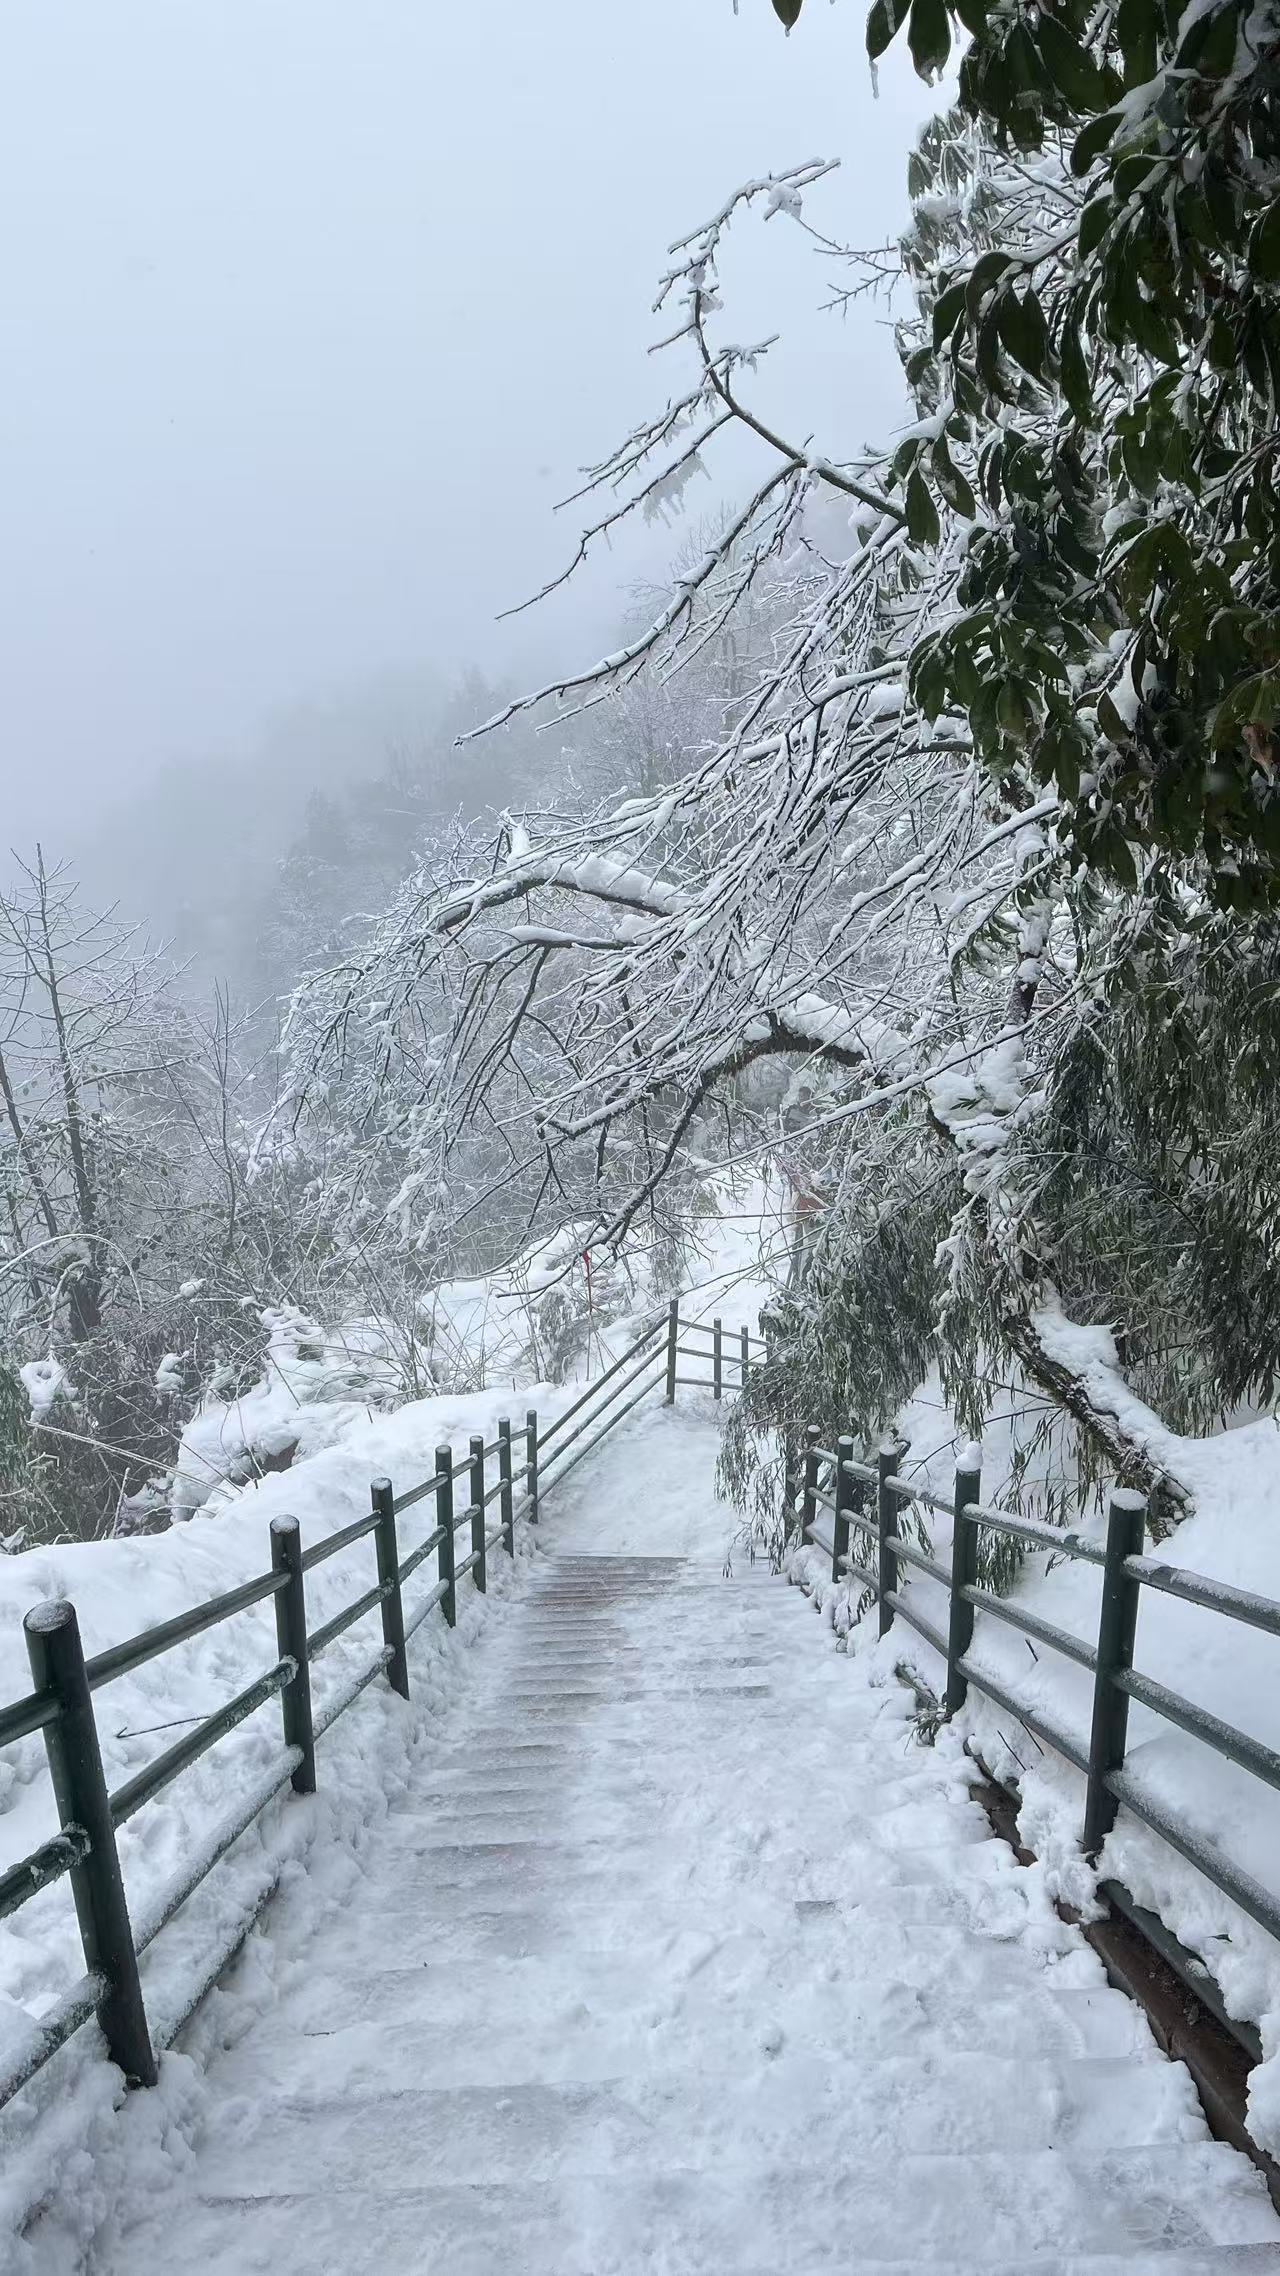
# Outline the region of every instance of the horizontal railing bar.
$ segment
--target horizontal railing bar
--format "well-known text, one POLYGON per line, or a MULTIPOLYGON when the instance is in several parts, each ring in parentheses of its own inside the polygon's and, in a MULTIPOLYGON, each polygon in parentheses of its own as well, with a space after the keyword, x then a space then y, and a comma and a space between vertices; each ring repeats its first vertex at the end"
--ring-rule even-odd
POLYGON ((0 2075, 0 2108, 4 2107, 75 2033, 93 2016, 106 1988, 103 1978, 85 1975, 53 2007, 31 2025, 8 2055, 7 2066, 0 2075))
POLYGON ((455 1580, 460 1579, 473 1569, 478 1562, 477 1552, 472 1551, 463 1559, 457 1562, 455 1569, 455 1580))
POLYGON ((455 1535, 469 1527, 472 1522, 477 1504, 466 1508, 456 1515, 454 1520, 453 1529, 455 1535))
POLYGON ((869 1588, 878 1598, 879 1590, 878 1574, 850 1556, 846 1556, 841 1559, 842 1568, 845 1572, 858 1580, 864 1588, 869 1588))
POLYGON ((1269 1633, 1280 1634, 1280 1603, 1196 1573, 1144 1557, 1134 1556, 1125 1560, 1125 1572, 1146 1586, 1217 1612, 1269 1633))
POLYGON ((666 1339, 666 1320, 657 1317, 611 1364, 609 1368, 593 1382, 539 1434, 539 1445, 547 1445, 551 1439, 594 1396, 649 1343, 661 1334, 666 1339))
POLYGON ((302 1757, 300 1748, 291 1747, 283 1749, 269 1770, 258 1779, 238 1809, 219 1823, 181 1874, 159 1891, 146 1911, 135 1918, 135 1947, 140 1955, 242 1835, 290 1780, 302 1757))
POLYGON ((494 1544, 504 1539, 505 1531, 504 1525, 500 1524, 484 1535, 486 1551, 492 1548, 494 1544))
POLYGON ((288 1576, 271 1572, 251 1581, 93 1656, 86 1663, 86 1675, 91 1689, 98 1688, 257 1603, 275 1595, 286 1584, 288 1576))
POLYGON ((1037 1520, 1015 1518, 1006 1513, 978 1503, 967 1503, 961 1514, 965 1522, 984 1525, 1010 1536, 1073 1558, 1100 1566, 1104 1564, 1104 1552, 1099 1546, 1072 1532, 1065 1532, 1037 1520))
POLYGON ((886 1546, 892 1553, 937 1582, 946 1589, 950 1589, 950 1575, 940 1563, 914 1544, 897 1534, 886 1536, 886 1546))
MULTIPOLYGON (((700 1333, 714 1340, 714 1324, 701 1319, 680 1317, 679 1334, 700 1333)), ((741 1327, 724 1321, 721 1331, 727 1357, 734 1345, 740 1345, 741 1327)), ((753 1331, 748 1331, 748 1344, 753 1344, 760 1350, 766 1349, 765 1340, 753 1331)))
POLYGON ((57 1720, 60 1710, 56 1696, 50 1693, 36 1692, 24 1696, 0 1712, 0 1747, 7 1745, 50 1725, 57 1720))
POLYGON ((902 1592, 895 1589, 884 1591, 883 1600, 895 1614, 900 1616, 929 1642, 933 1649, 945 1660, 947 1656, 947 1642, 932 1622, 909 1606, 902 1592))
POLYGON ((340 1635, 375 1608, 392 1593, 394 1582, 389 1580, 375 1585, 350 1606, 308 1637, 308 1659, 314 1661, 340 1635))
POLYGON ((110 1797, 112 1821, 118 1827, 128 1821, 139 1808, 296 1677, 296 1662, 286 1655, 274 1667, 147 1766, 110 1797))
POLYGON ((445 1528, 439 1525, 418 1547, 402 1560, 399 1569, 399 1576, 402 1583, 409 1578, 422 1562, 437 1549, 446 1536, 445 1528))
POLYGON ((1111 1878, 1099 1881, 1097 1894, 1141 1931, 1175 1973, 1213 2013, 1223 2028, 1239 2042, 1255 2066, 1264 2060, 1261 2036, 1252 2024, 1228 2013, 1219 1986, 1201 1956, 1182 1944, 1153 1911, 1139 1904, 1125 1885, 1111 1878))
POLYGON ((1096 1649, 1062 1629, 976 1585, 964 1585, 960 1594, 977 1609, 989 1614, 1013 1627, 1020 1633, 1033 1637, 1091 1672, 1098 1666, 1096 1649))
POLYGON ((839 1460, 839 1467, 849 1476, 862 1483, 876 1486, 879 1482, 879 1475, 876 1468, 852 1457, 839 1460))
POLYGON ((904 1541, 901 1534, 887 1534, 886 1539, 886 1550, 893 1550, 893 1555, 904 1558, 904 1564, 915 1566, 919 1573, 927 1573, 929 1580, 935 1580, 945 1589, 949 1589, 953 1578, 935 1557, 930 1557, 912 1541, 904 1541))
POLYGON ((968 1683, 1010 1714, 1036 1738, 1061 1755, 1083 1774, 1088 1772, 1087 1750, 1071 1736, 1019 1701, 966 1655, 958 1661, 959 1670, 968 1683))
POLYGON ((1112 1679, 1118 1688, 1131 1698, 1188 1732, 1271 1787, 1280 1789, 1280 1754, 1228 1723, 1135 1670, 1117 1670, 1112 1679))
POLYGON ((505 1479, 499 1478, 486 1492, 483 1506, 487 1507, 503 1493, 506 1483, 505 1479))
POLYGON ((50 1885, 69 1871, 89 1854, 92 1845, 85 1828, 72 1824, 61 1828, 58 1833, 0 1876, 0 1920, 18 1909, 41 1889, 50 1885))
POLYGON ((279 1889, 283 1866, 280 1862, 262 1872, 255 1892, 239 1916, 227 1924, 211 1946, 202 1944, 200 1971, 183 1985, 174 2003, 157 2011, 153 2005, 149 2014, 153 2045, 157 2054, 168 2051, 192 2015, 238 1954, 279 1889))
POLYGON ((808 1534, 808 1538, 813 1545, 817 1547, 830 1558, 834 1553, 834 1543, 819 1532, 816 1525, 811 1525, 808 1534))
MULTIPOLYGON (((663 1355, 659 1349, 644 1356, 636 1368, 617 1385, 607 1401, 593 1413, 584 1416, 569 1435, 545 1457, 548 1462, 558 1460, 588 1431, 605 1420, 614 1401, 651 1369, 662 1367, 663 1355)), ((539 1438, 540 1451, 546 1443, 545 1438, 539 1438)), ((661 1379, 660 1375, 654 1378, 655 1383, 661 1379)))
POLYGON ((902 1499, 920 1502, 925 1506, 946 1515, 952 1515, 953 1501, 940 1496, 923 1486, 914 1484, 896 1474, 890 1474, 880 1481, 886 1489, 902 1499))
POLYGON ((324 1711, 316 1720, 314 1735, 317 1740, 328 1732, 339 1718, 377 1677, 381 1675, 394 1656, 394 1647, 386 1644, 379 1651, 371 1663, 335 1698, 328 1702, 324 1711))
POLYGON ((1106 1783, 1113 1796, 1273 1936, 1280 1938, 1280 1905, 1251 1875, 1233 1865, 1192 1832, 1177 1824, 1160 1806, 1146 1799, 1137 1783, 1124 1771, 1109 1773, 1106 1783))
POLYGON ((406 1641, 410 1638, 447 1593, 448 1581, 437 1581, 425 1600, 410 1619, 406 1620, 405 1629, 406 1641))
POLYGON ((837 1506, 834 1496, 827 1493, 820 1488, 814 1487, 812 1491, 814 1501, 835 1515, 837 1506))
MULTIPOLYGON (((643 1399, 659 1386, 662 1379, 660 1375, 656 1380, 643 1385, 626 1404, 611 1415, 603 1424, 596 1437, 588 1441, 571 1460, 549 1477, 542 1475, 539 1481, 539 1501, 544 1500, 549 1491, 560 1484, 601 1442, 604 1437, 643 1399)), ((551 1460, 559 1460, 566 1449, 556 1449, 551 1460)))
POLYGON ((379 1521, 377 1513, 371 1512, 324 1539, 304 1552, 301 1561, 304 1572, 312 1569, 370 1533, 379 1521))
POLYGON ((437 1493, 440 1481, 437 1475, 433 1474, 419 1485, 402 1494, 397 1493, 395 1497, 395 1507, 397 1515, 406 1511, 428 1496, 437 1493))

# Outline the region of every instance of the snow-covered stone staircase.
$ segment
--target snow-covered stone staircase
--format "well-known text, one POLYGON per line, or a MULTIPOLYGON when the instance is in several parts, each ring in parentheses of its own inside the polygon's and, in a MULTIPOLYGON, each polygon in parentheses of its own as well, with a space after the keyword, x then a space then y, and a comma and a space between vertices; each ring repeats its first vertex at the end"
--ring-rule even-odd
POLYGON ((91 2265, 108 2276, 171 2265, 265 2276, 491 2276, 746 2276, 866 2267, 877 2271, 1232 2276, 1280 2268, 1280 2226, 1254 2168, 1209 2137, 1186 2072, 1157 2053, 1139 2011, 1107 1986, 1094 1956, 989 1830, 958 1759, 914 1745, 905 1692, 870 1686, 831 1646, 803 1596, 757 1568, 734 1574, 682 1558, 550 1554, 490 1629, 421 1788, 371 1844, 360 1900, 311 1944, 282 1998, 212 2069, 207 2133, 174 2190, 140 2200, 91 2265))

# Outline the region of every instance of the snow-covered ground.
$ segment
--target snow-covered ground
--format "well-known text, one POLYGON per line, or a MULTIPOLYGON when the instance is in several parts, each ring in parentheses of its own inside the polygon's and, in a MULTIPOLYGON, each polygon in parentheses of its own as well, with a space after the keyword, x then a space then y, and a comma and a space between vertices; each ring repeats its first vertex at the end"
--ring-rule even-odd
MULTIPOLYGON (((1256 2137, 1280 2152, 1280 1946, 1154 1835, 1123 1812, 1100 1858, 1100 1872, 1121 1880, 1204 1960, 1217 1979, 1230 2012, 1259 2024, 1267 2060, 1252 2074, 1250 2120, 1256 2137)), ((1206 1440, 1166 1439, 1178 1473, 1196 1496, 1197 1513, 1149 1555, 1280 1600, 1280 1425, 1267 1418, 1206 1440)), ((1280 1750, 1280 1641, 1224 1617, 1148 1590, 1143 1592, 1134 1663, 1138 1670, 1280 1750)), ((1147 1791, 1271 1890, 1280 1891, 1280 1796, 1191 1737, 1136 1705, 1130 1711, 1128 1768, 1147 1791)), ((1054 1888, 1071 1902, 1089 1904, 1094 1878, 1079 1852, 1084 1782, 1068 1763, 1043 1748, 1009 1716, 972 1694, 955 1736, 970 1738, 995 1773, 1019 1784, 1022 1835, 1047 1867, 1054 1888)), ((990 1617, 978 1616, 973 1657, 1008 1691, 1054 1724, 1087 1741, 1093 1684, 1088 1673, 990 1617)), ((1101 1572, 1084 1563, 1032 1554, 1012 1591, 1027 1608, 1091 1644, 1097 1640, 1101 1572)), ((906 1474, 943 1495, 951 1494, 958 1441, 935 1378, 898 1418, 911 1447, 906 1474)), ((872 1609, 849 1641, 852 1652, 915 1667, 936 1692, 945 1673, 936 1653, 900 1620, 880 1647, 872 1609)), ((1017 1429, 998 1417, 984 1440, 983 1496, 990 1503, 1005 1499, 1017 1429)), ((808 1550, 796 1563, 839 1629, 849 1623, 850 1590, 832 1590, 822 1553, 808 1550)), ((925 1575, 907 1582, 926 1618, 946 1630, 946 1593, 925 1575)), ((934 1549, 949 1563, 951 1520, 940 1515, 927 1520, 934 1549)), ((1075 1529, 1101 1543, 1106 1526, 1099 1510, 1075 1529)))
POLYGON ((14 2265, 20 2276, 126 2276, 174 2257, 213 2276, 412 2275, 748 2276, 860 2266, 981 2276, 1257 2276, 1278 2264, 1280 2227, 1256 2170, 1209 2137, 1186 2072, 1157 2054, 1140 2013, 1106 1985, 1096 1958, 1052 1908, 1044 1870, 1025 1871, 989 1832, 959 1746, 914 1743, 911 1696, 872 1656, 845 1660, 797 1590, 726 1551, 737 1528, 712 1491, 717 1421, 696 1396, 674 1412, 645 1407, 547 1503, 540 1549, 469 1662, 466 1681, 415 1745, 374 1839, 314 1850, 147 2093, 99 2130, 95 2163, 61 2182, 14 2265))

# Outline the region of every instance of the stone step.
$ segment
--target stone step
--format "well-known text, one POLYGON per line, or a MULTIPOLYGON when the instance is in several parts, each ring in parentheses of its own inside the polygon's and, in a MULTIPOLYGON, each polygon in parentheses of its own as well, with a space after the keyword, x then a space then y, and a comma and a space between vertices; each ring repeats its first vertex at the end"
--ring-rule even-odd
MULTIPOLYGON (((768 1947, 771 1968, 727 1979, 715 1960, 674 1987, 664 1974, 621 1963, 617 1954, 585 1955, 576 1971, 569 1953, 485 1965, 482 1999, 465 1973, 441 1963, 348 1976, 337 1984, 303 1984, 283 1998, 273 2030, 272 2081, 282 2094, 297 2095, 312 2085, 320 2062, 353 2093, 555 2082, 580 2084, 685 2068, 747 2073, 780 2056, 847 2068, 877 2055, 1026 2058, 1065 2062, 1152 2054, 1152 2044, 1141 2012, 1106 1988, 1010 1991, 992 1983, 981 1998, 936 1975, 927 1988, 892 1974, 816 1983, 804 1991, 778 1995, 778 1948, 768 1947), (521 2020, 515 2039, 504 2020, 515 2012, 521 2020)), ((223 2074, 224 2090, 233 2093, 257 2060, 231 2053, 223 2074)))
POLYGON ((795 2158, 867 2176, 893 2162, 908 2141, 928 2142, 932 2158, 964 2158, 974 2144, 974 2113, 980 2109, 983 2144, 999 2143, 1006 2158, 1046 2153, 1103 2158, 1151 2144, 1204 2144, 1208 2132, 1188 2075, 1179 2065, 1126 2058, 1061 2060, 962 2054, 865 2055, 860 2049, 842 2058, 760 2052, 746 2070, 718 2070, 709 2061, 592 2082, 500 2079, 492 2084, 394 2090, 376 2076, 360 2095, 346 2079, 336 2101, 331 2063, 296 2089, 226 2099, 215 2117, 206 2168, 208 2186, 270 2195, 283 2172, 311 2170, 328 2189, 359 2188, 392 2138, 415 2169, 447 2139, 451 2179, 479 2185, 495 2175, 538 2182, 576 2172, 713 2171, 757 2161, 776 2168, 795 2158))
MULTIPOLYGON (((791 2162, 783 2171, 730 2162, 713 2173, 671 2171, 626 2175, 585 2171, 538 2186, 506 2178, 471 2185, 447 2179, 458 2135, 452 2127, 430 2146, 430 2182, 406 2147, 404 2184, 384 2191, 336 2187, 308 2165, 292 2174, 281 2157, 262 2192, 234 2170, 212 2187, 201 2168, 202 2195, 183 2199, 182 2258, 189 2268, 225 2266, 240 2276, 272 2276, 301 2265, 340 2276, 608 2276, 778 2276, 872 2267, 879 2276, 957 2276, 958 2269, 1035 2271, 1040 2276, 1273 2276, 1280 2263, 1272 2210, 1260 2177, 1221 2144, 1187 2143, 1099 2158, 984 2153, 947 2158, 906 2151, 884 2169, 859 2169, 854 2118, 838 2166, 791 2162)), ((173 2263, 172 2221, 161 2209, 103 2254, 94 2276, 135 2276, 139 2268, 173 2263)))
MULTIPOLYGON (((1035 1911, 1020 1877, 958 1881, 935 1869, 932 1879, 885 1885, 858 1904, 781 1898, 756 1888, 736 1892, 730 1913, 716 1901, 687 1893, 636 1893, 625 1884, 542 1894, 517 1885, 504 1902, 489 1898, 460 1907, 455 1897, 401 1875, 393 1882, 372 1882, 368 1900, 355 1908, 344 1928, 344 1972, 436 1961, 463 1964, 496 1955, 519 1956, 560 1953, 575 1947, 628 1954, 648 1952, 659 1969, 690 1934, 708 1954, 731 1932, 769 1939, 774 1966, 813 1967, 816 1950, 828 1974, 899 1973, 925 1983, 933 1966, 968 1965, 978 1944, 993 1953, 991 1989, 1010 1980, 1009 1944, 1027 1936, 1035 1911)), ((1055 1928, 1044 1929, 1048 1959, 1067 1941, 1055 1928)))

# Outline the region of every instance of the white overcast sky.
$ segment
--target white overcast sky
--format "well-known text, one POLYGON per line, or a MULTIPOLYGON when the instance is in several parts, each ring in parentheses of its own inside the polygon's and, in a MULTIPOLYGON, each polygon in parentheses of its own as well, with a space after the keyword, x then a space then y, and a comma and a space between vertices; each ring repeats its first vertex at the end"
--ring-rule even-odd
MULTIPOLYGON (((245 753, 270 712, 406 666, 546 672, 574 663, 612 630, 621 582, 659 559, 654 532, 623 546, 565 601, 503 629, 494 614, 561 565, 577 528, 550 511, 581 462, 600 453, 681 378, 681 366, 650 359, 652 291, 670 239, 705 218, 741 178, 814 155, 842 157, 844 170, 808 209, 820 224, 867 243, 902 225, 906 151, 934 101, 895 54, 873 99, 856 0, 812 0, 789 40, 764 1, 652 0, 9 0, 0 12, 0 484, 0 729, 6 841, 49 837, 183 754, 245 753)), ((817 316, 827 281, 809 243, 780 220, 753 232, 733 268, 723 334, 744 341, 783 322, 790 343, 763 388, 770 409, 832 452, 887 433, 900 414, 900 384, 882 315, 817 316)))

